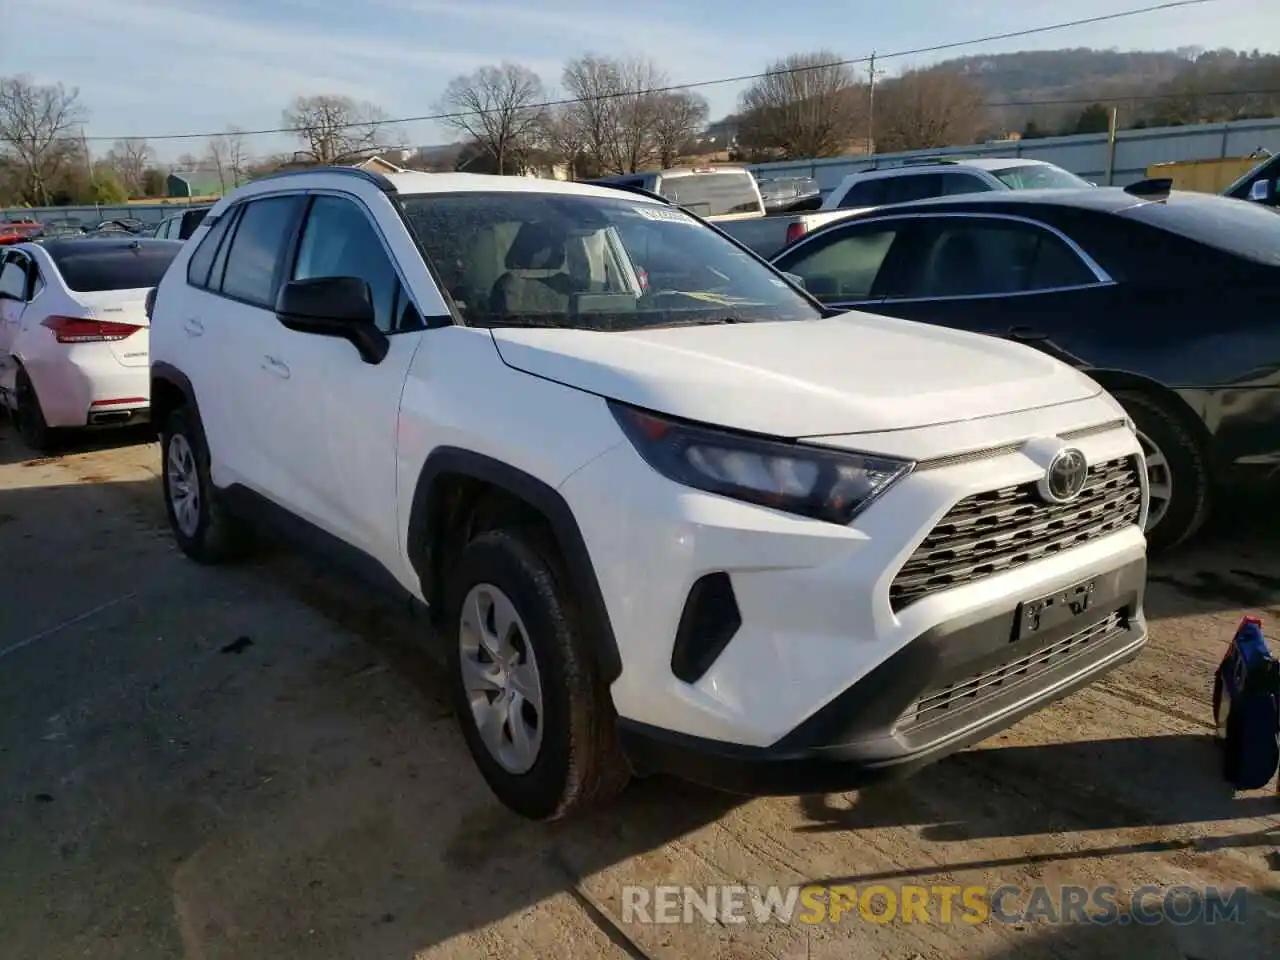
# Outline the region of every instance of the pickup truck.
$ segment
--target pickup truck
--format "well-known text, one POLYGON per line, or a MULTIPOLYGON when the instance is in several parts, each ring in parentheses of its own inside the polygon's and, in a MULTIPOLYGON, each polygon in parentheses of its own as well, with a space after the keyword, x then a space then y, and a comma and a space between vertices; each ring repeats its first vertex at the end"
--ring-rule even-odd
POLYGON ((756 218, 718 222, 714 226, 767 259, 807 234, 834 221, 862 212, 864 207, 838 210, 786 215, 774 215, 756 218))
POLYGON ((704 219, 718 223, 765 217, 765 204, 755 177, 746 167, 731 165, 708 165, 710 166, 670 168, 658 171, 611 176, 585 181, 598 185, 641 189, 671 201, 704 219))

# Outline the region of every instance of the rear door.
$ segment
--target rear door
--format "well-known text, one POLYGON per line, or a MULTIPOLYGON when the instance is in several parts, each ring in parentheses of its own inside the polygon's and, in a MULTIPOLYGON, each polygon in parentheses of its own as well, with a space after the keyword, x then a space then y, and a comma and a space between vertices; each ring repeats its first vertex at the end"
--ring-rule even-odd
POLYGON ((896 258, 890 271, 878 278, 882 300, 875 306, 875 312, 1024 341, 1076 366, 1089 366, 1089 345, 1106 338, 1121 292, 1110 276, 1067 236, 1049 226, 1024 217, 989 214, 936 214, 917 216, 910 255, 896 258))

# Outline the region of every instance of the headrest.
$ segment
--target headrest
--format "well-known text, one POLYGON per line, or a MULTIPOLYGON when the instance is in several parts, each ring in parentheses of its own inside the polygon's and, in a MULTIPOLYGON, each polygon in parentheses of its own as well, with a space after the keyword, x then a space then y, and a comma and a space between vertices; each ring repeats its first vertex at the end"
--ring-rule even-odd
POLYGON ((565 235, 540 222, 527 222, 522 224, 506 256, 506 268, 513 270, 560 270, 565 262, 565 235))

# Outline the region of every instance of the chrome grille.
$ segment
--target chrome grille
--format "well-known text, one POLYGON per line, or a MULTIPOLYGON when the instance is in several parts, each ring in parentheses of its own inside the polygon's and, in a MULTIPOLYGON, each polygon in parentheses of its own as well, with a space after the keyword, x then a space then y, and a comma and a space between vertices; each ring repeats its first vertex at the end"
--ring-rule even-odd
POLYGON ((1122 610, 1114 612, 1084 629, 1014 660, 954 682, 925 694, 909 707, 899 719, 898 730, 906 732, 956 711, 976 706, 1014 684, 1027 680, 1073 656, 1077 655, 1108 640, 1129 627, 1126 612, 1122 610))
POLYGON ((1138 522, 1141 509, 1141 482, 1138 458, 1126 457, 1091 465, 1085 488, 1077 499, 1065 504, 1048 504, 1041 499, 1034 483, 1026 483, 968 497, 954 506, 938 523, 898 573, 890 587, 890 603, 895 612, 932 593, 956 587, 1080 545, 1138 522))

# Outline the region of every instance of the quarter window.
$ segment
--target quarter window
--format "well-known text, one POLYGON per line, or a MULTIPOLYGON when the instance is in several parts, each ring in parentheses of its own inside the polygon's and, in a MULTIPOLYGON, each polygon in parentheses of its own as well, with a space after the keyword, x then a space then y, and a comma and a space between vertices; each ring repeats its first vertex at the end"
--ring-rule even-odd
POLYGON ((272 308, 277 268, 293 227, 299 199, 294 195, 249 201, 241 215, 228 252, 220 291, 225 295, 268 308, 272 308))

